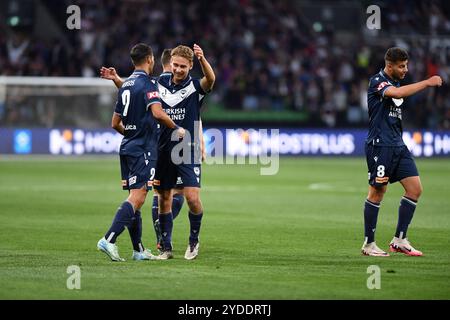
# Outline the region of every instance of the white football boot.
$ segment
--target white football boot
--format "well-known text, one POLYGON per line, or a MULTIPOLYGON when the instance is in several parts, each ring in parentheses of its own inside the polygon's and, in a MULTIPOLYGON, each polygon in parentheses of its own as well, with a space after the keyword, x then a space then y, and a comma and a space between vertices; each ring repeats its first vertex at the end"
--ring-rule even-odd
POLYGON ((98 241, 97 245, 97 249, 103 252, 113 261, 122 262, 126 260, 124 259, 119 256, 118 249, 117 245, 114 244, 109 242, 103 237, 98 241))
POLYGON ((189 244, 187 248, 185 253, 184 258, 188 260, 192 260, 196 258, 198 256, 199 250, 199 242, 197 242, 197 243, 193 245, 189 244))
POLYGON ((378 247, 375 242, 368 243, 364 242, 363 247, 362 245, 361 251, 363 255, 372 256, 383 257, 387 257, 390 255, 389 254, 378 247))
POLYGON ((389 247, 390 252, 400 252, 405 254, 409 256, 422 256, 423 254, 422 252, 418 250, 411 246, 411 245, 407 238, 402 239, 400 238, 394 237, 392 241, 390 242, 389 247))

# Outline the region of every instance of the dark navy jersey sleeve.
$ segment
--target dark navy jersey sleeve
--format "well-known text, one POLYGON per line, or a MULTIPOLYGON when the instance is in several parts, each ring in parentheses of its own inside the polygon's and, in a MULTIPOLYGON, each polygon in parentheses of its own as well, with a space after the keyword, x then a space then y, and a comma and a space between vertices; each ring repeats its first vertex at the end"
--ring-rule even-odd
POLYGON ((204 96, 208 93, 204 91, 201 86, 200 81, 202 80, 198 79, 193 79, 192 81, 196 90, 197 90, 198 94, 204 96))
POLYGON ((121 90, 119 90, 114 112, 118 114, 122 117, 122 113, 124 109, 124 108, 121 97, 121 90))
POLYGON ((374 77, 371 79, 369 91, 370 90, 378 95, 379 95, 384 98, 384 94, 385 92, 392 84, 384 78, 380 77, 374 77))
POLYGON ((198 100, 199 102, 197 106, 198 108, 199 111, 203 105, 204 98, 207 93, 202 88, 200 84, 200 79, 193 79, 192 82, 197 92, 198 96, 198 100))
POLYGON ((149 78, 148 83, 148 88, 146 88, 145 92, 144 101, 147 108, 151 105, 157 103, 161 103, 159 95, 158 88, 154 80, 150 80, 149 78))

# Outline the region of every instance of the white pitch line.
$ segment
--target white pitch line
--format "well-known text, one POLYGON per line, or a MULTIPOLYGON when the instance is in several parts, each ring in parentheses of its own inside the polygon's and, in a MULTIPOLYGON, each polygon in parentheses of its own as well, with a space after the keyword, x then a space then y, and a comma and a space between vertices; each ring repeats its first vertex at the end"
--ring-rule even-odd
POLYGON ((325 192, 330 191, 337 192, 356 193, 360 193, 365 191, 365 189, 361 188, 352 187, 346 186, 342 186, 335 184, 327 182, 323 182, 321 183, 315 183, 308 185, 308 189, 316 191, 323 191, 325 192))

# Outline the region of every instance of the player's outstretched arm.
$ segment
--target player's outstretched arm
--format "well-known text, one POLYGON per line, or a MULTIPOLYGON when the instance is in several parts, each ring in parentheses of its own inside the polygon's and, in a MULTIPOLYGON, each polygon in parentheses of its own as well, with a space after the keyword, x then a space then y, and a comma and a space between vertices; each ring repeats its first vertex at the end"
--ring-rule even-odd
POLYGON ((204 77, 200 80, 200 84, 202 88, 205 92, 209 92, 212 88, 214 84, 215 80, 215 75, 213 70, 211 66, 204 56, 203 49, 202 51, 201 47, 196 44, 194 44, 193 48, 195 56, 196 56, 199 61, 204 77))
POLYGON ((173 129, 177 129, 179 138, 184 138, 185 134, 185 129, 176 125, 174 121, 170 118, 162 108, 161 103, 154 103, 150 105, 150 106, 153 116, 155 119, 167 127, 173 129))
POLYGON ((384 94, 385 97, 389 97, 398 99, 407 97, 413 95, 418 92, 428 87, 441 86, 442 84, 442 80, 440 76, 433 76, 428 79, 416 83, 396 88, 398 87, 391 86, 387 88, 384 94))
POLYGON ((119 114, 115 113, 114 112, 112 117, 111 124, 111 125, 113 129, 114 129, 121 134, 124 135, 124 131, 125 129, 121 120, 121 118, 119 114))
POLYGON ((105 79, 112 80, 117 88, 121 88, 124 82, 121 78, 117 73, 115 69, 116 68, 111 67, 107 68, 102 66, 100 70, 100 77, 105 79))

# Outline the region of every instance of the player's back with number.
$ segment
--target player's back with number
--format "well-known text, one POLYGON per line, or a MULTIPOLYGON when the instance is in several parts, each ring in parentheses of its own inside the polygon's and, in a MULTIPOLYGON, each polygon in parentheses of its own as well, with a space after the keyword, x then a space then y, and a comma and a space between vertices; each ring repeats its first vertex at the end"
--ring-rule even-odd
POLYGON ((144 71, 136 70, 123 84, 118 93, 118 100, 116 105, 115 112, 120 115, 124 128, 124 137, 121 144, 120 151, 120 155, 127 155, 136 156, 146 152, 150 152, 152 157, 156 157, 156 150, 158 134, 157 133, 157 122, 148 108, 152 103, 159 102, 158 90, 153 80, 144 71))

